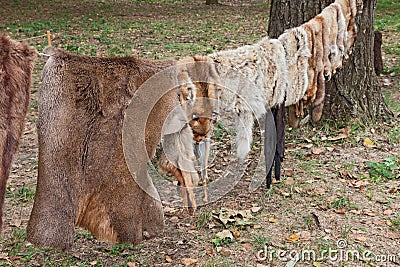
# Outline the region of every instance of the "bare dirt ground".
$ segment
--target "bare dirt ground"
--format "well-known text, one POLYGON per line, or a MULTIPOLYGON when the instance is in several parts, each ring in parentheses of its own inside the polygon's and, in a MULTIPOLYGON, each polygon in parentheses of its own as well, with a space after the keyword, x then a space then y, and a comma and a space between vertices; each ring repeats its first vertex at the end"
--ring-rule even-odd
MULTIPOLYGON (((125 244, 114 246, 99 241, 82 229, 78 229, 73 250, 65 252, 35 248, 25 240, 25 230, 32 206, 37 174, 38 151, 36 127, 38 95, 40 84, 40 73, 43 63, 37 62, 31 97, 31 106, 27 117, 23 136, 8 183, 4 217, 5 221, 0 241, 0 266, 256 266, 400 266, 400 170, 392 170, 393 179, 375 178, 371 174, 366 162, 376 162, 382 169, 385 159, 392 158, 395 165, 400 166, 400 144, 399 121, 367 126, 349 124, 348 128, 336 128, 322 123, 314 129, 308 125, 296 130, 288 130, 282 181, 274 183, 272 189, 268 190, 263 186, 252 193, 247 189, 251 180, 255 151, 248 159, 249 169, 232 191, 214 203, 201 207, 194 216, 189 216, 182 208, 165 205, 165 231, 154 239, 146 241, 136 247, 125 244)), ((387 74, 380 77, 383 90, 395 104, 400 102, 400 76, 387 74)), ((247 17, 242 12, 254 12, 253 16, 257 17, 268 9, 265 5, 256 5, 247 10, 222 8, 232 16, 247 17)), ((217 156, 210 174, 215 180, 224 168, 224 153, 217 156)), ((165 8, 161 5, 152 9, 139 9, 136 15, 140 19, 157 15, 157 9, 165 8)), ((385 65, 395 66, 400 64, 399 58, 394 55, 385 55, 385 65)), ((141 54, 158 50, 156 44, 152 49, 139 42, 135 49, 141 54)), ((224 152, 223 138, 229 138, 225 135, 214 141, 224 152)), ((385 40, 400 37, 391 33, 385 35, 385 40)), ((169 50, 166 55, 181 56, 175 50, 169 50)), ((227 46, 217 39, 215 47, 227 46)), ((182 9, 191 7, 186 1, 182 9)), ((146 3, 138 1, 142 7, 146 7, 146 3)), ((255 35, 263 36, 260 29, 255 35)), ((258 148, 257 142, 253 150, 258 148)), ((186 39, 181 33, 180 38, 186 39)), ((108 49, 103 47, 100 52, 108 49)))

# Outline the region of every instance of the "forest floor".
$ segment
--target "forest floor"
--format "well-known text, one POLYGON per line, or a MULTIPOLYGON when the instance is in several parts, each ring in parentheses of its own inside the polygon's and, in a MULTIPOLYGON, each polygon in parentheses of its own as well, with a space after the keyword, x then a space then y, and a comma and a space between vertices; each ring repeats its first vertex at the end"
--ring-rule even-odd
MULTIPOLYGON (((112 245, 100 241, 84 230, 77 228, 74 247, 70 251, 36 248, 26 240, 26 227, 32 207, 37 178, 38 150, 36 125, 40 78, 43 62, 38 60, 35 67, 30 106, 20 147, 15 159, 7 187, 3 228, 0 238, 0 266, 259 266, 400 266, 400 260, 400 47, 400 2, 384 0, 378 2, 376 28, 383 31, 384 72, 380 77, 383 93, 396 118, 393 122, 366 124, 356 121, 345 124, 323 121, 314 128, 308 125, 295 130, 287 129, 286 155, 283 165, 283 177, 268 190, 263 186, 253 192, 247 190, 253 174, 251 168, 259 148, 257 142, 248 160, 249 168, 233 189, 217 201, 199 208, 192 217, 183 208, 165 204, 165 231, 155 238, 134 246, 126 244, 112 245)), ((259 1, 223 1, 221 6, 204 6, 204 0, 122 1, 50 1, 17 0, 3 2, 0 11, 0 32, 18 40, 39 36, 51 29, 52 45, 75 53, 102 56, 136 55, 156 59, 206 53, 253 43, 267 34, 269 5, 259 1)), ((229 131, 221 127, 221 132, 212 139, 217 149, 210 170, 211 178, 217 179, 224 167, 226 145, 229 141, 229 131)), ((27 40, 40 51, 46 46, 46 37, 27 40)))

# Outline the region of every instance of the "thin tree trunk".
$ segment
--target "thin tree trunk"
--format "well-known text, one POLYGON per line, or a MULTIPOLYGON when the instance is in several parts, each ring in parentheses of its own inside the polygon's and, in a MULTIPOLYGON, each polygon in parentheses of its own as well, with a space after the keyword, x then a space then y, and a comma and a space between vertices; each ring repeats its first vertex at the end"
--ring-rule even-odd
MULTIPOLYGON (((326 95, 324 109, 324 117, 327 118, 346 120, 351 116, 360 118, 365 121, 374 120, 378 120, 393 116, 386 104, 382 95, 380 84, 374 70, 374 56, 373 47, 374 33, 373 29, 374 19, 374 12, 376 5, 376 0, 363 0, 363 13, 357 17, 358 34, 350 57, 344 64, 343 68, 336 73, 331 80, 326 82, 326 95)), ((286 29, 298 26, 309 20, 322 11, 322 9, 333 2, 333 0, 272 0, 270 12, 269 29, 269 37, 276 38, 286 29)))

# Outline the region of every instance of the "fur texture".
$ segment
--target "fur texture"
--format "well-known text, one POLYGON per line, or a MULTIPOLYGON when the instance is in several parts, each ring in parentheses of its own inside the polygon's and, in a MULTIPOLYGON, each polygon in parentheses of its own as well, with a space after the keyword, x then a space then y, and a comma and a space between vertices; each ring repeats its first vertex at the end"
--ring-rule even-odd
POLYGON ((293 105, 299 102, 304 96, 308 87, 308 61, 311 56, 310 50, 308 44, 308 37, 306 31, 302 27, 297 27, 286 31, 281 35, 279 36, 278 40, 282 42, 283 46, 285 49, 287 65, 288 65, 288 84, 286 94, 285 106, 293 105))
POLYGON ((235 128, 239 130, 236 137, 237 143, 237 154, 239 158, 244 158, 250 150, 252 139, 252 131, 254 118, 253 113, 257 118, 261 118, 266 112, 266 108, 270 108, 283 102, 287 88, 287 64, 284 49, 281 43, 275 39, 263 38, 259 43, 252 45, 248 45, 232 50, 228 50, 219 52, 209 55, 217 65, 217 69, 224 87, 221 94, 221 100, 230 104, 232 109, 238 114, 239 119, 236 123, 235 128))
POLYGON ((34 48, 29 46, 25 43, 15 41, 0 35, 0 161, 0 232, 2 227, 2 221, 3 207, 6 189, 6 184, 10 171, 13 157, 17 150, 20 139, 23 131, 24 123, 29 101, 29 91, 31 83, 31 76, 37 52, 34 48))
MULTIPOLYGON (((97 237, 112 243, 125 242, 137 244, 145 237, 152 237, 160 233, 163 227, 163 216, 161 203, 144 192, 134 180, 125 161, 122 145, 122 132, 125 110, 137 90, 148 78, 167 67, 175 65, 175 60, 159 61, 140 59, 132 57, 122 58, 99 58, 76 55, 52 48, 48 48, 44 52, 51 55, 44 69, 39 100, 38 134, 39 140, 39 166, 38 181, 34 204, 27 230, 27 237, 29 241, 39 246, 67 249, 73 244, 74 230, 75 225, 85 228, 97 237)), ((173 108, 179 104, 175 92, 170 92, 165 99, 161 99, 149 117, 145 135, 147 153, 152 156, 160 140, 162 125, 168 113, 167 109, 173 108)), ((146 175, 147 167, 145 161, 137 164, 137 175, 146 175)))
MULTIPOLYGON (((219 76, 216 71, 214 63, 208 57, 202 56, 194 56, 181 59, 178 63, 178 90, 177 92, 180 104, 186 115, 193 134, 195 142, 208 142, 213 125, 216 119, 214 112, 219 112, 215 109, 218 104, 218 95, 217 91, 222 89, 219 80, 219 76)), ((170 159, 163 153, 158 164, 159 168, 165 172, 173 174, 177 179, 180 185, 185 205, 193 211, 196 209, 196 202, 193 190, 193 186, 197 185, 198 179, 195 169, 187 173, 189 166, 183 169, 178 167, 183 165, 183 160, 178 160, 181 158, 194 158, 192 147, 187 146, 187 149, 180 149, 182 154, 176 156, 174 161, 170 159), (192 177, 188 180, 186 177, 192 177)), ((208 152, 205 150, 205 157, 201 158, 202 174, 203 185, 205 186, 208 178, 207 172, 208 152)), ((178 147, 177 141, 172 141, 166 144, 172 149, 178 147)), ((185 141, 181 145, 186 146, 185 141)))
POLYGON ((331 69, 324 69, 324 75, 330 80, 331 76, 335 73, 339 65, 339 50, 337 42, 338 30, 337 9, 330 5, 324 9, 321 13, 327 23, 326 30, 329 31, 329 37, 328 41, 329 49, 329 57, 331 69))
POLYGON ((337 68, 341 68, 343 64, 342 64, 345 57, 345 45, 344 40, 346 36, 346 23, 344 14, 341 5, 336 2, 331 4, 332 7, 336 9, 338 30, 337 40, 337 44, 339 51, 339 55, 337 68))
POLYGON ((374 67, 375 73, 379 76, 381 73, 383 69, 383 65, 381 49, 382 43, 382 32, 380 31, 374 31, 374 67))
POLYGON ((341 6, 343 14, 345 19, 346 29, 344 41, 344 53, 345 59, 348 59, 350 53, 351 55, 351 48, 354 42, 357 32, 357 28, 355 18, 357 14, 357 4, 356 0, 338 0, 334 1, 341 6))

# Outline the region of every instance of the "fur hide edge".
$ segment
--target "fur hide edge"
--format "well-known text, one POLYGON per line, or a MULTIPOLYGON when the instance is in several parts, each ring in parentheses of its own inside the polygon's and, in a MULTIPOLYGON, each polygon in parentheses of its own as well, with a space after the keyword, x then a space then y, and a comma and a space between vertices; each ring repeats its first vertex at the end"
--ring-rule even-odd
POLYGON ((279 35, 278 39, 282 44, 285 49, 286 54, 286 58, 288 65, 288 84, 286 93, 286 97, 285 106, 289 106, 298 103, 304 96, 308 87, 308 61, 311 56, 310 50, 308 44, 308 37, 306 31, 302 27, 298 27, 285 31, 280 37, 279 35))
POLYGON ((29 102, 29 92, 31 84, 31 76, 37 54, 36 49, 23 42, 16 41, 4 36, 0 36, 0 232, 2 225, 2 219, 3 207, 6 189, 6 184, 11 168, 13 157, 17 151, 20 139, 23 132, 24 122, 29 102))

